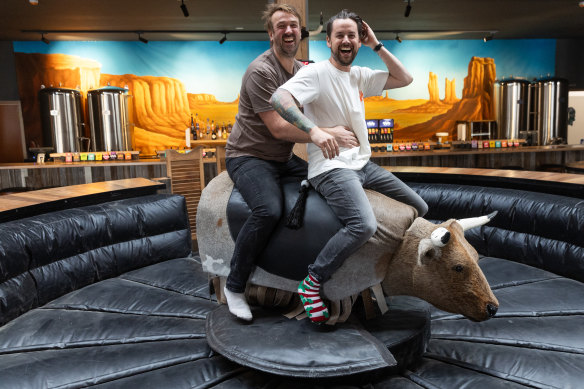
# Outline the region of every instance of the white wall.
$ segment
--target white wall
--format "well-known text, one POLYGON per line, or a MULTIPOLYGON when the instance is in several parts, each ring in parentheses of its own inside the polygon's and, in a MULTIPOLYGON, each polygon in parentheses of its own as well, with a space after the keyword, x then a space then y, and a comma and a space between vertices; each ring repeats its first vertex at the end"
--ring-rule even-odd
POLYGON ((568 106, 575 108, 575 120, 572 125, 568 125, 567 135, 568 139, 567 140, 568 144, 580 144, 584 137, 584 91, 570 91, 569 94, 568 106))

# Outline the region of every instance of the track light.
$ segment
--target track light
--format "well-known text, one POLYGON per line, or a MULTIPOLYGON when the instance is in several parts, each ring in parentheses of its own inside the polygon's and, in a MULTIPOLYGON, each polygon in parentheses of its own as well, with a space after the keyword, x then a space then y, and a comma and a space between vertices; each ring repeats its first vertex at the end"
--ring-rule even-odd
POLYGON ((219 41, 219 44, 223 44, 227 39, 227 36, 225 32, 224 35, 219 41))
POLYGON ((398 34, 396 34, 396 36, 395 40, 399 42, 400 43, 402 43, 402 39, 400 38, 398 34))
POLYGON ((149 41, 145 38, 141 36, 141 33, 138 33, 138 37, 139 41, 143 42, 144 44, 148 44, 149 41))
POLYGON ((44 33, 41 33, 41 41, 46 44, 48 44, 46 45, 50 44, 50 42, 44 35, 44 33))
POLYGON ((406 7, 404 15, 405 17, 409 17, 409 16, 411 12, 412 7, 411 6, 411 0, 407 0, 407 4, 408 3, 406 7))
POLYGON ((189 13, 187 7, 184 3, 184 0, 181 0, 181 4, 180 7, 183 13, 184 17, 189 17, 189 13))
POLYGON ((493 35, 491 34, 488 35, 483 38, 484 43, 485 42, 489 41, 493 39, 493 35))

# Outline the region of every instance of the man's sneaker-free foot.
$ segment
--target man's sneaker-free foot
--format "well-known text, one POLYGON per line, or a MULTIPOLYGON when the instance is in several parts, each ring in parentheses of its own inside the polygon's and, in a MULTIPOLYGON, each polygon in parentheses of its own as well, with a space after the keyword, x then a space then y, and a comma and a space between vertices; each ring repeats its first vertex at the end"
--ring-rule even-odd
POLYGON ((236 293, 229 291, 225 286, 223 290, 226 298, 228 307, 230 312, 235 316, 240 319, 247 321, 251 321, 253 318, 252 314, 246 300, 244 293, 236 293))
POLYGON ((320 283, 314 279, 310 274, 299 284, 297 291, 306 312, 309 318, 312 322, 320 324, 328 320, 330 315, 326 306, 320 297, 319 290, 320 292, 320 283))

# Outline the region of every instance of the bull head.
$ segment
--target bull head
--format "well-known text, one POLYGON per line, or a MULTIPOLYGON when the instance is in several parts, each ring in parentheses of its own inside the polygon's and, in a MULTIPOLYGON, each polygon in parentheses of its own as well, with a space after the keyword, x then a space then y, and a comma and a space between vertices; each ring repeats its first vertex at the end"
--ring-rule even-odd
POLYGON ((458 220, 452 219, 437 225, 418 217, 406 232, 402 243, 393 257, 382 285, 388 295, 406 294, 422 298, 438 308, 449 312, 461 314, 474 321, 482 321, 494 316, 498 308, 498 302, 491 289, 478 264, 478 253, 466 240, 464 236, 465 230, 483 225, 492 219, 496 213, 487 216, 458 220))

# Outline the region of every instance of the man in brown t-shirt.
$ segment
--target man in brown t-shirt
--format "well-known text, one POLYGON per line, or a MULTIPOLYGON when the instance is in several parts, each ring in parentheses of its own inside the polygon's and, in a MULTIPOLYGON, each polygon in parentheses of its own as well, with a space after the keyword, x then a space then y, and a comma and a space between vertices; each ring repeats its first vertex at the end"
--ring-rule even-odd
POLYGON ((263 16, 265 26, 270 38, 271 48, 255 59, 249 66, 243 77, 236 121, 226 145, 226 166, 228 173, 252 212, 237 237, 229 274, 224 291, 231 314, 245 320, 252 320, 252 315, 244 295, 247 281, 257 258, 266 245, 283 212, 283 198, 280 182, 280 177, 287 176, 307 177, 307 163, 291 153, 294 143, 314 143, 322 150, 325 157, 333 158, 339 154, 339 146, 354 147, 359 144, 352 130, 342 127, 319 129, 306 133, 284 120, 273 108, 269 101, 274 91, 293 76, 302 64, 294 58, 301 39, 300 14, 292 7, 284 4, 268 4, 263 16))

